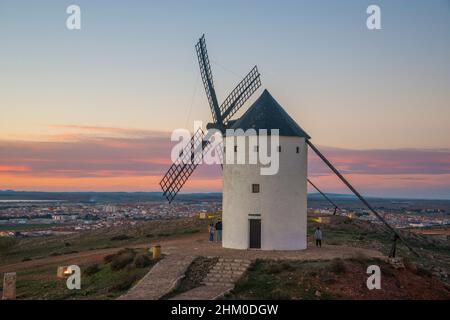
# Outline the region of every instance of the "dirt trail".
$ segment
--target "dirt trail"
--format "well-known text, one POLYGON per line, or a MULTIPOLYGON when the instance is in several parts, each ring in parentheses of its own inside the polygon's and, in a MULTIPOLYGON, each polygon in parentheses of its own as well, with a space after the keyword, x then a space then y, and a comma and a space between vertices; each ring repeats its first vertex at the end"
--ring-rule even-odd
POLYGON ((55 265, 82 264, 98 263, 102 261, 105 256, 114 253, 123 248, 149 248, 153 245, 158 244, 162 246, 163 253, 169 255, 176 255, 184 257, 189 256, 217 256, 238 259, 284 259, 307 260, 327 260, 337 258, 347 258, 363 256, 367 257, 386 258, 379 251, 361 248, 344 246, 325 245, 321 248, 314 248, 311 243, 306 250, 298 251, 270 251, 248 250, 239 250, 222 248, 218 243, 212 243, 208 241, 206 232, 197 234, 151 241, 139 244, 131 244, 114 248, 85 251, 76 253, 39 259, 0 266, 0 273, 21 271, 29 269, 55 265))
POLYGON ((176 245, 180 241, 196 241, 199 235, 189 235, 169 239, 161 241, 155 241, 138 244, 132 244, 105 249, 92 250, 56 256, 52 256, 21 262, 11 263, 13 264, 0 265, 0 273, 12 272, 59 264, 65 265, 66 264, 88 264, 101 262, 106 255, 112 254, 121 249, 128 248, 149 248, 156 244, 176 245))

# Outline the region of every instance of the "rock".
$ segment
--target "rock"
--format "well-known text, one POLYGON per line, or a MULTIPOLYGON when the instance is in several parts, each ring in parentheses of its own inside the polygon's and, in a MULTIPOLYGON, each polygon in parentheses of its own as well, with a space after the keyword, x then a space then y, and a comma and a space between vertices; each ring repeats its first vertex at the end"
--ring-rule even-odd
POLYGON ((315 296, 317 297, 321 297, 321 292, 317 290, 315 292, 315 296))
POLYGON ((389 263, 396 269, 404 269, 405 267, 404 263, 402 258, 397 257, 395 258, 389 258, 389 263))
POLYGON ((5 300, 15 300, 16 298, 16 273, 14 272, 12 273, 5 273, 4 275, 3 290, 3 295, 2 299, 5 300))

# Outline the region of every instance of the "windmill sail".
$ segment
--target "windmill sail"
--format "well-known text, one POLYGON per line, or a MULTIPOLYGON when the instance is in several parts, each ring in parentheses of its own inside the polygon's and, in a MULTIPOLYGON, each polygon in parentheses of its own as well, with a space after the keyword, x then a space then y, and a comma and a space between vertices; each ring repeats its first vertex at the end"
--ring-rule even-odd
POLYGON ((216 123, 222 124, 223 123, 218 102, 214 87, 212 73, 208 55, 206 47, 205 36, 203 35, 199 40, 196 45, 196 49, 202 78, 204 86, 210 106, 212 114, 213 120, 216 123))
MULTIPOLYGON (((261 85, 260 76, 256 65, 227 97, 221 106, 219 106, 213 82, 212 72, 206 47, 205 36, 203 35, 199 40, 195 46, 199 63, 201 76, 211 110, 213 120, 212 127, 224 131, 230 124, 231 118, 261 85)), ((160 182, 160 185, 163 191, 163 195, 171 202, 195 170, 203 156, 212 146, 207 138, 204 142, 204 135, 200 128, 192 138, 190 143, 185 147, 179 157, 171 166, 160 182), (195 152, 191 155, 194 149, 202 152, 195 152)), ((223 142, 216 146, 214 151, 223 165, 223 142)))
POLYGON ((163 191, 163 194, 170 203, 175 197, 189 178, 203 158, 203 153, 208 151, 211 146, 208 140, 204 142, 204 134, 202 129, 198 129, 189 142, 183 149, 176 161, 172 164, 167 172, 159 183, 163 191))
POLYGON ((260 74, 258 70, 256 65, 247 75, 236 87, 228 96, 223 103, 220 108, 221 116, 225 125, 231 118, 251 96, 261 85, 260 74))

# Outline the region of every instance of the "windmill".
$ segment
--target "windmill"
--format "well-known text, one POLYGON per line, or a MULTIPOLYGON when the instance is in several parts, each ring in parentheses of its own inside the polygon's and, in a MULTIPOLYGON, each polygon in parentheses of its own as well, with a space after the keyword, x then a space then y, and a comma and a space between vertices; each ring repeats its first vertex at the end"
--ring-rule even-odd
MULTIPOLYGON (((218 99, 215 90, 211 67, 206 46, 205 36, 203 35, 195 45, 202 79, 212 114, 212 123, 208 123, 207 129, 215 128, 219 130, 223 133, 233 122, 232 117, 244 104, 261 85, 260 75, 256 65, 251 70, 227 97, 219 107, 218 99)), ((204 132, 199 128, 194 134, 191 139, 191 143, 185 146, 179 157, 171 166, 160 182, 163 194, 170 203, 175 197, 198 166, 199 158, 212 147, 207 140, 204 140, 204 132)))
MULTIPOLYGON (((240 119, 232 120, 233 116, 261 85, 260 76, 256 65, 219 106, 214 84, 204 34, 195 46, 199 62, 202 79, 212 114, 212 123, 207 124, 207 129, 217 129, 224 133, 228 128, 245 130, 250 128, 269 129, 275 128, 280 129, 280 137, 287 148, 286 153, 279 151, 281 159, 287 165, 282 174, 272 178, 261 178, 250 168, 239 169, 228 164, 224 165, 224 185, 223 198, 224 246, 237 249, 260 248, 271 250, 296 250, 306 248, 306 184, 309 183, 335 207, 335 214, 338 206, 307 178, 307 145, 380 221, 394 235, 392 255, 395 255, 396 241, 401 240, 409 250, 418 256, 417 252, 405 240, 370 204, 349 182, 318 149, 311 141, 311 137, 289 116, 266 89, 240 119), (263 187, 271 191, 262 197, 248 193, 247 186, 250 180, 261 182, 263 187), (261 227, 263 218, 267 223, 261 227), (266 212, 264 215, 256 211, 266 212)), ((208 139, 204 139, 204 131, 198 129, 159 183, 169 204, 175 197, 198 166, 199 160, 212 147, 208 139)), ((252 184, 253 193, 260 193, 260 183, 252 184)))

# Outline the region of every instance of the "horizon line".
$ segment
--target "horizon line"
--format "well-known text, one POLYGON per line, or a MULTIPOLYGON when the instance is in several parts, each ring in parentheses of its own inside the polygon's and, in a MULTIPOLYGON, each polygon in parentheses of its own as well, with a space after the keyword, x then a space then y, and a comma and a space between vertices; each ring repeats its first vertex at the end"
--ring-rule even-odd
MULTIPOLYGON (((102 193, 107 194, 122 193, 126 194, 149 193, 162 194, 162 191, 32 191, 26 190, 0 189, 0 193, 4 192, 29 193, 59 193, 63 194, 78 193, 102 193)), ((404 200, 425 200, 446 201, 450 201, 450 198, 439 198, 405 197, 398 196, 396 197, 368 195, 365 195, 365 197, 379 199, 404 200)), ((202 192, 183 192, 179 195, 185 195, 208 194, 222 194, 222 191, 213 191, 209 192, 206 191, 202 192)), ((323 192, 327 195, 331 195, 348 196, 357 198, 354 194, 348 193, 331 193, 323 192)), ((308 192, 307 195, 320 195, 320 192, 308 192)))

